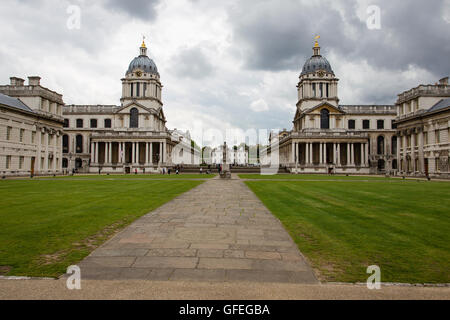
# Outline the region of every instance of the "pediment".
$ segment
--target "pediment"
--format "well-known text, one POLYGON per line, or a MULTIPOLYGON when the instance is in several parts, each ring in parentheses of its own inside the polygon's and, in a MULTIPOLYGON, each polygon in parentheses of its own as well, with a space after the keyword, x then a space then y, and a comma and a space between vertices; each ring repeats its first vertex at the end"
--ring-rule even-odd
POLYGON ((323 102, 311 108, 304 111, 303 114, 310 114, 314 113, 315 114, 320 113, 321 110, 325 108, 326 109, 331 113, 344 114, 345 112, 339 108, 327 102, 323 102))
POLYGON ((140 114, 158 114, 158 111, 154 109, 146 107, 139 103, 135 101, 133 101, 123 106, 116 111, 116 113, 121 114, 129 113, 132 108, 137 108, 140 114))

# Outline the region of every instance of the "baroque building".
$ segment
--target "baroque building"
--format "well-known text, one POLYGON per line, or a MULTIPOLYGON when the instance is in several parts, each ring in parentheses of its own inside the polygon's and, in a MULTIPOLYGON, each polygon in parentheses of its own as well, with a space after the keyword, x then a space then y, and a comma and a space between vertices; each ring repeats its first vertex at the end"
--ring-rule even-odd
MULTIPOLYGON (((285 130, 276 135, 279 145, 280 165, 293 173, 337 173, 362 174, 394 172, 397 168, 397 146, 396 131, 393 125, 396 114, 395 105, 339 105, 338 85, 339 81, 327 59, 321 55, 319 45, 316 40, 313 50, 313 55, 305 63, 299 77, 297 107, 293 122, 293 129, 289 131, 285 130)), ((269 146, 263 153, 267 156, 263 163, 268 164, 275 136, 271 134, 269 146)))
POLYGON ((64 103, 61 95, 40 85, 40 77, 28 77, 29 81, 25 86, 25 80, 15 77, 10 77, 10 84, 0 86, 0 176, 39 175, 62 174, 62 149, 63 123, 62 111, 64 103))
POLYGON ((400 173, 405 175, 422 176, 427 175, 445 177, 449 177, 450 147, 450 87, 447 76, 434 85, 422 85, 399 94, 396 104, 398 112, 396 120, 399 148, 397 149, 400 173))
POLYGON ((122 95, 119 106, 109 105, 68 105, 64 107, 64 125, 63 148, 64 154, 63 167, 71 171, 75 169, 79 172, 91 172, 120 173, 140 172, 144 173, 159 172, 164 167, 172 166, 176 163, 190 163, 191 153, 190 137, 176 129, 172 131, 167 129, 162 100, 162 85, 157 67, 153 60, 148 57, 146 45, 144 41, 140 48, 140 54, 131 61, 122 81, 122 95), (171 159, 174 153, 176 159, 171 159), (179 149, 174 152, 175 147, 179 149))

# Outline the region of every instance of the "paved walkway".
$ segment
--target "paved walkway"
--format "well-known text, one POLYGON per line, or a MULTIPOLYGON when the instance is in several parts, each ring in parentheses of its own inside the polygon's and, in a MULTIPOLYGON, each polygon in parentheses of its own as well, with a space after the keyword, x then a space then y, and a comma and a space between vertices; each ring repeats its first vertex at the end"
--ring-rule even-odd
POLYGON ((219 179, 212 179, 178 197, 139 219, 111 239, 80 263, 82 279, 113 280, 145 279, 152 280, 213 281, 240 281, 302 283, 318 283, 312 271, 281 224, 239 178, 223 182, 219 179))

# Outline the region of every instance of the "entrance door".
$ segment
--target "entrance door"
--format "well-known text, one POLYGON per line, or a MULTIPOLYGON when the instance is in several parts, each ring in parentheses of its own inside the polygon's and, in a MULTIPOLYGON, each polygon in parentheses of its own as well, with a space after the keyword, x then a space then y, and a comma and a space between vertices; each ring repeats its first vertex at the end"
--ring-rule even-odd
POLYGON ((130 174, 131 170, 130 167, 125 167, 125 172, 126 174, 130 174))
POLYGON ((428 158, 425 158, 424 161, 424 165, 425 175, 428 175, 429 171, 429 167, 428 158))
POLYGON ((31 166, 30 171, 32 176, 34 176, 35 159, 35 157, 32 157, 31 160, 31 166))

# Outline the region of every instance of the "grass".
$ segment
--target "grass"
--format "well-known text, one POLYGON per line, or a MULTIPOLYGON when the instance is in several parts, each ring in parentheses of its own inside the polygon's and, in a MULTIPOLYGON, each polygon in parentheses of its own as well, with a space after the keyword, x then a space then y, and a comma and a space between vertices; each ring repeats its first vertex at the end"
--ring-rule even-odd
POLYGON ((73 178, 59 179, 8 180, 0 181, 0 274, 55 277, 65 272, 67 267, 80 261, 113 234, 141 216, 169 201, 184 192, 202 183, 202 181, 190 180, 172 180, 168 181, 133 179, 117 179, 111 182, 106 175, 87 180, 73 178))
POLYGON ((118 179, 127 180, 143 179, 146 180, 153 179, 157 180, 159 179, 170 180, 174 180, 178 179, 182 180, 191 179, 209 179, 214 178, 217 174, 196 174, 185 173, 177 175, 175 174, 166 175, 160 174, 112 174, 108 175, 102 174, 103 175, 93 174, 82 174, 71 176, 57 176, 53 177, 49 176, 40 177, 36 177, 33 179, 69 179, 76 180, 80 179, 93 180, 120 180, 118 179))
MULTIPOLYGON (((370 265, 378 265, 381 269, 381 281, 386 282, 415 283, 450 283, 450 183, 391 179, 384 181, 368 177, 366 181, 355 181, 355 177, 344 178, 340 181, 245 181, 247 185, 282 222, 291 235, 301 251, 310 261, 322 280, 328 281, 363 282, 367 280, 366 268, 370 265)), ((320 180, 326 176, 308 177, 320 180)), ((288 176, 300 178, 303 176, 288 176)))

